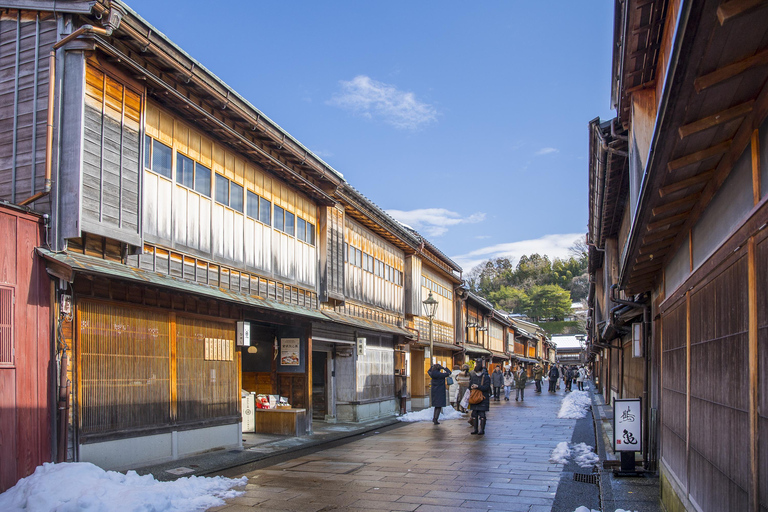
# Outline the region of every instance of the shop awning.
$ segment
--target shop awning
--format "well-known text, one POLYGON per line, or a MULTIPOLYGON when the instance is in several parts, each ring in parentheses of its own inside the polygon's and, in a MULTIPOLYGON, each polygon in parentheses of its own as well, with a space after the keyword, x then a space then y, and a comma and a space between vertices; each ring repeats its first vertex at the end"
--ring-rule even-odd
POLYGON ((324 319, 330 321, 347 325, 370 331, 380 332, 409 337, 413 337, 414 333, 406 329, 393 325, 368 319, 350 316, 338 313, 334 311, 326 310, 321 312, 326 318, 324 319))
POLYGON ((509 360, 510 359, 509 355, 502 353, 494 351, 491 351, 491 354, 493 358, 501 359, 505 360, 509 360))
POLYGON ((488 356, 492 355, 491 351, 477 345, 465 344, 464 347, 467 353, 469 353, 484 356, 488 356))
POLYGON ((162 287, 223 301, 285 313, 299 315, 315 319, 327 320, 327 318, 322 312, 238 292, 227 290, 189 281, 183 279, 130 267, 121 263, 85 255, 66 252, 56 253, 43 248, 37 248, 38 254, 46 260, 47 269, 51 275, 71 282, 77 273, 103 276, 107 278, 124 280, 141 284, 162 287))
POLYGON ((517 355, 512 356, 516 360, 528 363, 538 363, 539 361, 535 359, 525 357, 517 355))

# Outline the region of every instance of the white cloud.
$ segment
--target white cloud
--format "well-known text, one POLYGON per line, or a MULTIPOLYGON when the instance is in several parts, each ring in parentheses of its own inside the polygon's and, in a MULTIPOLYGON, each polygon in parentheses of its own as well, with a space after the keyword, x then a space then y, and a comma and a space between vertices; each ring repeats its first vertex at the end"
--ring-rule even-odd
POLYGON ((474 250, 468 253, 450 257, 462 267, 465 273, 489 259, 494 259, 500 257, 506 257, 515 262, 522 256, 537 253, 541 255, 546 255, 551 259, 569 257, 569 249, 577 239, 584 239, 584 233, 573 233, 569 234, 552 234, 536 239, 498 244, 474 250))
POLYGON ((428 209, 420 209, 408 211, 394 210, 387 210, 387 213, 400 222, 406 224, 427 237, 438 237, 446 233, 450 227, 460 224, 478 223, 485 219, 485 214, 479 212, 471 215, 465 218, 456 212, 441 208, 430 208, 428 209))
POLYGON ((416 99, 414 93, 401 91, 392 85, 376 81, 365 75, 359 75, 349 81, 340 81, 341 91, 326 103, 346 109, 367 118, 379 118, 388 124, 400 129, 415 130, 437 119, 437 110, 432 106, 416 99))
POLYGON ((559 153, 559 150, 555 148, 549 147, 544 147, 546 148, 542 148, 535 153, 536 156, 540 156, 545 155, 559 153))

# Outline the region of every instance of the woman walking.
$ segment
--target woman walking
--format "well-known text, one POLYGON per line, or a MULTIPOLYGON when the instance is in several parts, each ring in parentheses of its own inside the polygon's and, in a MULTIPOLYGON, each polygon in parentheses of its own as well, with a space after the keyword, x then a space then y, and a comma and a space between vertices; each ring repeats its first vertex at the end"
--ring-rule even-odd
POLYGON ((441 412, 442 407, 446 407, 446 378, 450 376, 450 372, 439 364, 435 362, 427 373, 431 378, 431 402, 434 409, 433 418, 433 422, 435 425, 439 425, 438 418, 441 412))
POLYGON ((586 377, 586 371, 583 366, 582 366, 578 368, 577 373, 577 382, 578 390, 584 391, 584 381, 586 377))
POLYGON ((491 375, 491 381, 493 389, 493 396, 495 401, 500 401, 500 391, 503 385, 503 377, 500 366, 496 366, 491 375))
POLYGON ((467 412, 467 410, 463 407, 460 404, 466 392, 469 388, 470 382, 470 376, 469 367, 466 363, 461 366, 461 371, 454 378, 455 383, 459 385, 457 402, 458 404, 458 409, 462 412, 467 412))
POLYGON ((515 384, 514 378, 514 374, 510 370, 511 367, 507 366, 503 375, 505 397, 505 401, 509 401, 509 398, 511 391, 515 384))
POLYGON ((490 377, 486 369, 480 365, 483 363, 478 363, 474 371, 470 373, 470 389, 478 389, 482 392, 483 398, 481 402, 474 404, 470 404, 474 429, 470 434, 484 435, 486 424, 486 413, 490 407, 490 400, 489 396, 491 387, 490 377))
POLYGON ((448 389, 449 401, 451 405, 454 409, 459 410, 459 403, 458 403, 461 399, 460 390, 460 386, 457 381, 457 377, 461 372, 458 365, 454 365, 450 376, 453 382, 448 385, 448 389))

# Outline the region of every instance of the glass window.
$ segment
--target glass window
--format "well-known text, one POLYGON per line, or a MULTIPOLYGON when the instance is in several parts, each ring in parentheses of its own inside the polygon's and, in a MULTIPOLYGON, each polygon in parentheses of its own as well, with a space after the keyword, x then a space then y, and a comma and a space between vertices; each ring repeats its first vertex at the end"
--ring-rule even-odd
POLYGON ((295 232, 294 221, 294 214, 287 211, 285 211, 285 232, 289 235, 294 236, 295 232))
POLYGON ((274 207, 274 227, 280 231, 284 231, 284 209, 276 205, 274 207))
POLYGON ((237 211, 241 213, 243 212, 243 194, 244 190, 243 187, 233 182, 230 182, 230 207, 237 211))
POLYGON ((258 220, 268 225, 271 225, 271 202, 263 198, 259 197, 259 215, 258 220))
POLYGON ((144 167, 147 169, 151 169, 151 156, 152 138, 145 134, 144 155, 144 167))
POLYGON ((249 217, 254 219, 258 219, 258 212, 259 214, 258 206, 259 196, 250 191, 247 191, 246 206, 246 212, 249 217))
POLYGON ((195 180, 194 178, 195 185, 194 187, 195 191, 208 197, 210 197, 211 185, 211 170, 197 162, 195 165, 195 180))
POLYGON ((307 221, 307 243, 314 246, 315 244, 315 226, 307 221))
POLYGON ((152 144, 152 169, 153 171, 170 179, 172 175, 172 149, 169 147, 153 139, 152 144))
POLYGON ((349 247, 348 243, 345 242, 344 245, 344 261, 347 262, 349 261, 349 247))
POLYGON ((225 205, 229 205, 229 180, 226 178, 216 173, 215 178, 215 200, 220 203, 225 205))
POLYGON ((177 157, 176 182, 189 188, 193 188, 194 184, 194 163, 192 159, 180 153, 177 153, 177 157))
POLYGON ((296 236, 299 240, 307 242, 306 235, 306 221, 298 216, 296 222, 296 236))

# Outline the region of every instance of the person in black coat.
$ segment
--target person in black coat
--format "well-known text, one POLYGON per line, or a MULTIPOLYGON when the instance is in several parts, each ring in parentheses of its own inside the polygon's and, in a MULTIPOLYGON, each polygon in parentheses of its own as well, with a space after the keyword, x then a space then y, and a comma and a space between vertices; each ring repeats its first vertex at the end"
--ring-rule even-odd
POLYGON ((548 392, 555 392, 556 390, 555 388, 557 384, 560 374, 558 369, 556 365, 552 365, 549 371, 549 385, 548 392))
POLYGON ((479 389, 483 395, 483 401, 476 404, 470 404, 470 408, 472 416, 474 429, 470 434, 484 435, 486 423, 486 413, 490 407, 490 400, 491 380, 490 376, 485 368, 478 364, 473 372, 470 372, 470 389, 479 389))
POLYGON ((434 408, 433 418, 433 422, 435 425, 439 425, 438 418, 441 412, 442 407, 446 407, 446 378, 450 375, 450 371, 440 365, 440 364, 434 363, 428 372, 429 377, 431 377, 431 402, 434 408))

